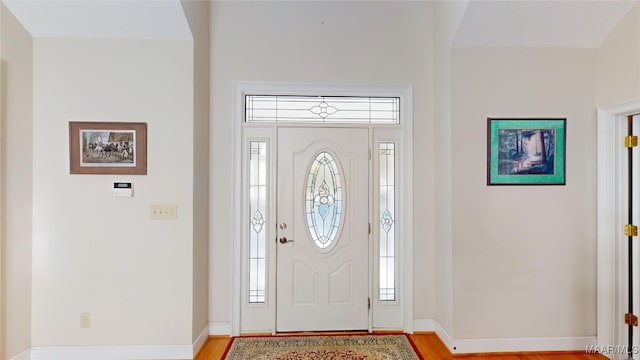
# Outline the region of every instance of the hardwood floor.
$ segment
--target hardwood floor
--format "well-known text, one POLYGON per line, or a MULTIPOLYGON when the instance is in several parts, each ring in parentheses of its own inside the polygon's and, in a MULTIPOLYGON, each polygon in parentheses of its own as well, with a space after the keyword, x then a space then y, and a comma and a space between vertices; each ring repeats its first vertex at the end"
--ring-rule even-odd
MULTIPOLYGON (((425 360, 444 360, 449 359, 480 360, 583 360, 608 360, 604 356, 596 354, 586 354, 583 352, 560 352, 538 353, 519 353, 497 354, 476 354, 452 355, 436 335, 432 333, 417 333, 410 336, 414 343, 425 360)), ((230 341, 230 338, 225 336, 211 336, 198 355, 195 360, 220 360, 230 341)))
POLYGON ((202 348, 197 356, 194 360, 218 360, 222 359, 222 357, 231 339, 227 336, 210 336, 208 340, 202 348))

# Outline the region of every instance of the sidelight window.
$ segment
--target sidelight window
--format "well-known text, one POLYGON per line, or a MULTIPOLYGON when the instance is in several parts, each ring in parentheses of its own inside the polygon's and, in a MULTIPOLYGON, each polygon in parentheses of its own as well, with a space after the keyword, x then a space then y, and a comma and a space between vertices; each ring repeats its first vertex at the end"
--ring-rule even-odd
POLYGON ((396 144, 393 142, 381 142, 379 146, 379 260, 379 297, 380 301, 396 301, 396 232, 395 221, 396 211, 395 207, 396 187, 396 169, 395 165, 396 161, 396 144))
POLYGON ((265 303, 266 275, 266 233, 267 185, 267 141, 251 141, 249 145, 249 201, 250 205, 249 214, 249 278, 249 303, 265 303))

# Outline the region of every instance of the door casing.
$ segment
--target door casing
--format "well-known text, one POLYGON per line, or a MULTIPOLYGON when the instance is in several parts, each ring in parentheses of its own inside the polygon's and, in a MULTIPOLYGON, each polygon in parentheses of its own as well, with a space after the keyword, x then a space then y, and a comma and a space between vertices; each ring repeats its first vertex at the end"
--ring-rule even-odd
POLYGON ((624 175, 626 166, 626 156, 623 141, 626 134, 626 116, 633 114, 640 113, 640 100, 621 104, 598 108, 597 117, 597 203, 597 288, 597 344, 604 345, 625 343, 625 328, 622 314, 626 312, 624 304, 626 297, 626 284, 624 280, 624 273, 628 270, 623 266, 626 255, 620 241, 615 240, 620 237, 621 229, 626 222, 626 213, 625 204, 620 196, 627 187, 626 179, 624 175))
MULTIPOLYGON (((234 97, 233 156, 234 170, 233 195, 234 204, 241 204, 243 188, 242 175, 242 147, 245 140, 247 129, 265 127, 265 125, 244 124, 244 94, 287 94, 341 96, 339 95, 362 96, 396 96, 401 98, 401 120, 399 125, 363 125, 372 129, 371 133, 378 134, 383 138, 387 134, 396 134, 401 143, 399 163, 400 173, 398 184, 399 213, 403 216, 398 223, 398 235, 402 240, 398 245, 399 279, 398 287, 399 293, 397 303, 401 312, 402 323, 401 330, 408 333, 413 333, 413 227, 409 225, 413 223, 413 149, 412 88, 408 86, 372 86, 307 84, 246 82, 234 82, 234 97)), ((242 228, 242 206, 235 206, 233 213, 233 259, 230 335, 237 336, 241 334, 242 284, 242 253, 241 248, 242 228)), ((383 319, 386 312, 385 307, 374 304, 370 319, 376 316, 376 310, 383 319)), ((284 125, 274 123, 266 126, 275 134, 277 127, 284 125)), ((273 326, 271 331, 275 333, 275 310, 273 316, 273 326)), ((362 127, 349 124, 343 127, 362 127)), ((295 126, 312 126, 303 124, 295 124, 295 126)), ((374 327, 370 322, 370 331, 374 327)), ((341 125, 331 125, 335 127, 341 127, 341 125)))

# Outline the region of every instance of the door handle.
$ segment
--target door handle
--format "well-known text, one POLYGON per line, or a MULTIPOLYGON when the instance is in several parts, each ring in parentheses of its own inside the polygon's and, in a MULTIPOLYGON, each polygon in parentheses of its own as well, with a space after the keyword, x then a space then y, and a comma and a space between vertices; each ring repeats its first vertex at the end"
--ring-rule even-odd
POLYGON ((289 242, 293 242, 293 240, 289 240, 285 237, 284 236, 280 238, 279 241, 281 244, 285 244, 289 242))

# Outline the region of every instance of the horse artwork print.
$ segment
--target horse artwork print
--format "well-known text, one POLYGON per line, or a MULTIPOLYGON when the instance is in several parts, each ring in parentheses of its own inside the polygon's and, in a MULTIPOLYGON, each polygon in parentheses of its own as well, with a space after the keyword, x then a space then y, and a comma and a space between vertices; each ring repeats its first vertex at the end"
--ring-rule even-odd
POLYGON ((146 174, 146 123, 120 123, 86 122, 70 122, 71 173, 112 174, 146 174))
POLYGON ((82 155, 81 166, 135 166, 135 149, 136 143, 135 138, 136 136, 135 131, 119 130, 121 131, 99 130, 81 130, 80 134, 82 145, 82 155))
POLYGON ((488 137, 487 162, 487 185, 565 185, 565 147, 566 119, 501 119, 489 118, 487 128, 488 137))

